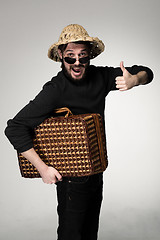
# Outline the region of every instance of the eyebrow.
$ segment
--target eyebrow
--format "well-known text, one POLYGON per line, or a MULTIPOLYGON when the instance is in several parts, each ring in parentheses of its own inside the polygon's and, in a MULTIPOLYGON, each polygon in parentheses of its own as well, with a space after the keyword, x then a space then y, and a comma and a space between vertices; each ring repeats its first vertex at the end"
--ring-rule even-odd
MULTIPOLYGON (((65 51, 68 52, 70 51, 73 52, 75 50, 70 49, 65 51)), ((82 49, 81 52, 86 51, 88 50, 86 49, 82 49)))

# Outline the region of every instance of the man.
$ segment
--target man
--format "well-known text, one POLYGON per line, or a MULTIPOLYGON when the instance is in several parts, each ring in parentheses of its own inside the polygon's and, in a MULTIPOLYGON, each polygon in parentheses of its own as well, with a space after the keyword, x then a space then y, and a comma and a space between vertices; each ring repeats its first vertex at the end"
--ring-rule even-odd
POLYGON ((104 124, 104 116, 105 98, 110 91, 118 89, 124 91, 141 84, 146 84, 152 81, 153 75, 152 71, 148 68, 143 66, 133 66, 126 69, 121 61, 119 68, 107 67, 97 67, 90 65, 90 60, 94 58, 104 51, 104 45, 102 41, 97 38, 90 37, 86 31, 82 26, 75 24, 71 24, 63 29, 58 42, 52 45, 48 52, 48 57, 55 61, 60 61, 62 64, 62 70, 50 81, 45 84, 41 92, 12 119, 8 121, 8 125, 5 132, 10 141, 16 150, 29 160, 38 170, 42 178, 43 182, 49 184, 56 183, 57 187, 58 207, 59 222, 58 231, 58 240, 81 240, 93 240, 97 239, 99 216, 102 199, 103 175, 102 173, 87 177, 62 177, 58 171, 52 167, 48 167, 40 158, 34 150, 32 140, 32 130, 45 119, 50 116, 55 108, 67 107, 71 110, 73 114, 91 113, 91 112, 101 114, 104 124))

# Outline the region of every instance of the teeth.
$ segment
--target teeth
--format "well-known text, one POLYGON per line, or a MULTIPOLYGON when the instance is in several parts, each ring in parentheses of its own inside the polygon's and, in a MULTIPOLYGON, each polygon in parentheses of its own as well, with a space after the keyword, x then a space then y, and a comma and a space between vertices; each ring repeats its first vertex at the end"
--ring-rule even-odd
POLYGON ((81 72, 80 71, 79 69, 73 69, 73 71, 77 72, 81 72))

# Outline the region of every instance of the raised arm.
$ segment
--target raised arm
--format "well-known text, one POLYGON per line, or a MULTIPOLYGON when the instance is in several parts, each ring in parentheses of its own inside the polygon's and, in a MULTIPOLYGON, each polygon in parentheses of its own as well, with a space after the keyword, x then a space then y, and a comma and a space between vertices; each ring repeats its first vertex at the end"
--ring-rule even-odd
POLYGON ((136 74, 130 74, 124 66, 123 63, 123 61, 121 61, 120 65, 121 71, 122 69, 123 76, 120 76, 116 77, 116 87, 121 91, 125 91, 130 89, 134 87, 135 86, 141 85, 142 84, 146 84, 148 81, 148 76, 146 71, 141 71, 136 74))

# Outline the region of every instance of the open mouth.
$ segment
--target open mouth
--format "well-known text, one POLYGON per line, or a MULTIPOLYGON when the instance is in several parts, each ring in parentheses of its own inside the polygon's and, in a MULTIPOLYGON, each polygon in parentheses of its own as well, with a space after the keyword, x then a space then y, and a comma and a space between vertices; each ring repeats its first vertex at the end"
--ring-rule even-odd
POLYGON ((72 68, 73 74, 77 76, 80 75, 81 75, 82 71, 82 69, 80 68, 72 68))
POLYGON ((76 73, 79 73, 80 71, 79 67, 78 69, 74 68, 71 69, 76 73))

